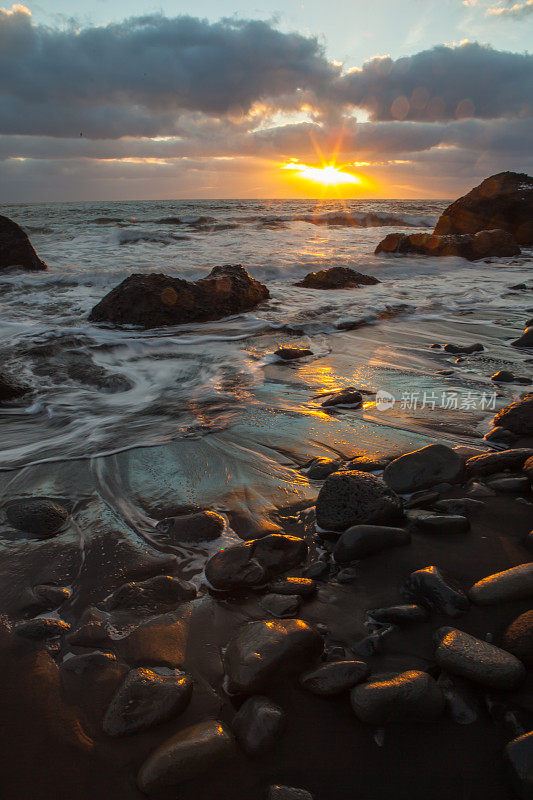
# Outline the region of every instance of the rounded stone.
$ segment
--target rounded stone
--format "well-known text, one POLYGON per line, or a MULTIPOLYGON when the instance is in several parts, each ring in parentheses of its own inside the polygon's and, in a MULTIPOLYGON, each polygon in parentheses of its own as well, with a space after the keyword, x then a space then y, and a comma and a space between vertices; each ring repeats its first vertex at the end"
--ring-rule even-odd
POLYGON ((233 758, 236 754, 236 747, 233 735, 222 723, 216 720, 208 720, 184 729, 165 741, 151 754, 140 768, 137 778, 137 783, 141 792, 152 795, 168 790, 196 777, 233 758))
POLYGON ((341 465, 341 461, 322 457, 317 457, 306 467, 304 468, 303 472, 312 480, 325 480, 330 475, 338 470, 341 465))
POLYGON ((392 547, 408 544, 412 538, 408 532, 400 528, 372 525, 357 525, 350 528, 341 535, 334 549, 334 558, 337 563, 348 563, 354 560, 366 557, 392 547))
POLYGON ((234 718, 232 725, 233 732, 239 744, 246 754, 252 756, 264 753, 271 749, 282 732, 285 724, 285 714, 280 706, 271 702, 268 698, 260 696, 254 696, 245 701, 234 718))
POLYGON ((399 605, 369 610, 367 613, 371 618, 377 622, 381 622, 400 625, 426 621, 429 616, 428 610, 420 605, 414 604, 407 604, 405 605, 399 605))
POLYGON ((506 630, 502 642, 503 648, 514 655, 524 663, 527 667, 533 667, 533 610, 529 610, 518 617, 506 630))
POLYGON ((356 715, 361 721, 378 726, 396 722, 423 722, 435 720, 444 711, 445 699, 435 680, 427 673, 420 671, 407 671, 402 673, 356 686, 351 692, 351 704, 356 715))
POLYGON ((530 800, 533 796, 533 730, 519 737, 508 743, 505 749, 505 757, 513 786, 517 796, 522 800, 530 800))
POLYGON ((413 572, 401 588, 400 592, 403 598, 420 604, 431 610, 453 617, 460 616, 469 609, 469 601, 463 591, 456 585, 435 566, 430 566, 413 572))
POLYGON ((302 602, 300 596, 293 595, 269 593, 264 596, 259 603, 262 608, 270 614, 278 618, 286 618, 293 617, 299 610, 302 602))
POLYGON ((314 800, 313 795, 304 789, 279 785, 271 785, 268 791, 267 800, 314 800))
POLYGON ((441 637, 435 652, 436 661, 443 669, 451 673, 468 679, 480 684, 497 689, 510 689, 517 685, 525 676, 525 669, 522 663, 513 655, 491 644, 482 641, 462 631, 451 628, 445 628, 437 633, 441 637))
POLYGON ((504 601, 528 599, 533 596, 533 562, 529 562, 486 577, 472 586, 468 593, 470 600, 478 605, 487 605, 504 601))
POLYGON ((427 488, 442 482, 456 483, 462 479, 464 472, 464 461, 455 451, 445 445, 433 444, 399 457, 388 464, 384 471, 383 476, 386 483, 397 492, 405 493, 427 488))
POLYGON ((46 498, 35 498, 23 498, 8 502, 4 508, 7 520, 12 527, 40 538, 48 538, 54 535, 64 526, 68 516, 68 511, 56 501, 46 498))
POLYGON ((312 353, 311 349, 286 346, 282 346, 276 350, 274 354, 284 361, 300 359, 314 354, 312 353))
POLYGON ((193 514, 166 518, 157 523, 156 530, 166 534, 173 543, 195 543, 215 540, 223 533, 225 526, 225 520, 221 515, 210 511, 203 511, 193 514))
POLYGON ((418 518, 415 523, 417 528, 425 533, 446 534, 464 533, 470 529, 470 524, 468 519, 461 515, 443 515, 434 514, 418 518))
POLYGON ((394 523, 400 520, 402 516, 401 500, 392 489, 387 486, 383 480, 372 474, 354 470, 330 475, 321 488, 316 505, 317 524, 324 530, 343 531, 354 525, 367 524, 385 525, 394 523))
POLYGON ((159 575, 144 581, 127 583, 123 585, 99 605, 105 610, 128 609, 134 608, 139 609, 155 610, 174 607, 180 603, 194 599, 197 593, 196 587, 191 583, 171 576, 159 575))
POLYGON ((269 591, 273 593, 287 595, 297 595, 302 598, 306 599, 313 596, 316 592, 317 587, 314 579, 303 577, 294 577, 291 576, 275 581, 269 584, 269 591))
POLYGON ((351 688, 367 678, 370 672, 370 667, 364 661, 348 660, 341 660, 324 664, 313 670, 306 672, 300 676, 300 683, 303 688, 314 694, 321 696, 333 696, 351 688))

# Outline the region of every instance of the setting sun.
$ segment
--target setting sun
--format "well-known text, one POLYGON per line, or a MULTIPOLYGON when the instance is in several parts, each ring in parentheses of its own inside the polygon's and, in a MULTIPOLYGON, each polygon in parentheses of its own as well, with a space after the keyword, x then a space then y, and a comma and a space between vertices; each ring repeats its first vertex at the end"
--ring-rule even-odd
POLYGON ((290 162, 281 167, 285 170, 290 170, 298 172, 302 178, 318 183, 324 186, 335 186, 347 184, 359 184, 362 182, 360 178, 348 172, 343 171, 332 163, 319 167, 313 167, 296 162, 290 162))

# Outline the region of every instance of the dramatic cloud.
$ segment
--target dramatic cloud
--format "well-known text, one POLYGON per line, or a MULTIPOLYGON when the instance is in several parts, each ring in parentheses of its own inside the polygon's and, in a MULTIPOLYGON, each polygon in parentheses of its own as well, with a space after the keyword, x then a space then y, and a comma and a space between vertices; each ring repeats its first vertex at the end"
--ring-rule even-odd
POLYGON ((483 118, 518 117, 533 114, 533 55, 499 51, 476 43, 467 42, 455 47, 441 45, 409 57, 393 61, 388 57, 374 59, 336 81, 339 100, 369 109, 372 119, 443 120, 474 116, 483 118))
POLYGON ((496 17, 510 19, 517 19, 533 13, 533 0, 527 0, 524 2, 515 4, 508 6, 491 8, 487 10, 486 15, 496 17))

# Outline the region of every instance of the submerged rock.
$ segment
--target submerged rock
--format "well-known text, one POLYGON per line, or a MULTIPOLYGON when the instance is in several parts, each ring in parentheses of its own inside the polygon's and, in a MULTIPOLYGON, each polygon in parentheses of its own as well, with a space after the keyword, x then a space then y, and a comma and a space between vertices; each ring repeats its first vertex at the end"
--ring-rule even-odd
POLYGON ((351 388, 346 388, 333 394, 321 403, 322 407, 327 408, 338 406, 343 406, 360 407, 363 399, 361 394, 358 390, 351 388))
POLYGON ((490 378, 493 382, 500 383, 510 383, 514 382, 515 378, 514 374, 509 371, 505 370, 500 370, 495 373, 490 378))
POLYGON ((269 297, 268 289, 261 283, 253 279, 241 265, 216 266, 208 276, 194 283, 162 274, 133 274, 112 290, 92 309, 88 320, 95 322, 106 322, 121 325, 133 325, 148 328, 214 320, 250 310, 269 297))
POLYGON ((263 609, 272 615, 279 618, 286 618, 293 617, 299 611, 301 604, 301 597, 294 595, 268 593, 260 600, 260 604, 263 609))
POLYGON ((451 628, 443 628, 438 631, 439 642, 436 648, 435 655, 436 661, 444 670, 480 684, 497 689, 510 689, 517 685, 525 676, 525 669, 522 663, 513 655, 493 645, 478 639, 462 631, 451 628))
POLYGON ((466 474, 468 478, 484 476, 508 470, 520 470, 528 459, 533 456, 533 448, 517 448, 479 455, 468 459, 466 463, 466 474))
POLYGON ((438 567, 430 566, 425 568, 414 571, 403 585, 400 591, 403 598, 420 604, 431 610, 453 617, 460 616, 469 609, 469 601, 463 591, 442 574, 438 567))
POLYGON ((323 638, 312 628, 300 619, 290 619, 275 621, 258 621, 247 623, 237 631, 228 644, 224 657, 224 662, 230 690, 234 692, 250 692, 259 688, 281 669, 299 669, 307 662, 320 655, 323 649, 323 638))
POLYGON ((530 800, 533 796, 533 730, 508 743, 505 749, 505 756, 512 783, 517 796, 523 800, 530 800))
POLYGON ((0 215, 0 270, 19 268, 29 271, 39 271, 46 270, 47 266, 37 255, 27 235, 19 225, 7 217, 0 215))
POLYGON ((0 403, 15 400, 23 396, 29 392, 30 388, 21 384, 11 376, 4 373, 0 373, 0 403))
POLYGON ((324 530, 343 531, 353 525, 368 524, 385 525, 399 521, 402 516, 401 501, 394 491, 386 485, 384 481, 372 474, 354 470, 330 475, 321 488, 316 505, 317 524, 324 530))
POLYGON ((380 253, 411 254, 438 257, 462 257, 470 261, 478 260, 489 257, 512 257, 520 254, 520 248, 512 235, 501 229, 483 230, 474 234, 460 234, 438 235, 434 233, 416 233, 412 234, 398 233, 388 234, 378 245, 375 251, 376 255, 380 253))
POLYGON ((505 632, 502 642, 504 649, 514 655, 528 667, 533 667, 533 610, 529 610, 515 619, 505 632))
POLYGON ((533 562, 529 562, 486 577, 472 586, 468 593, 470 600, 478 605, 488 605, 499 602, 526 599, 533 597, 533 562))
POLYGON ((499 411, 495 416, 492 424, 496 427, 500 426, 518 435, 524 436, 533 435, 533 393, 529 393, 524 397, 512 403, 499 411))
POLYGON ((303 673, 300 677, 300 685, 310 692, 320 696, 333 696, 351 688, 367 678, 370 673, 370 667, 363 661, 342 660, 324 664, 313 670, 303 673))
POLYGON ((481 352, 484 350, 484 346, 480 343, 474 343, 470 345, 457 345, 449 343, 444 345, 444 350, 452 354, 472 354, 477 352, 481 352))
POLYGON ((295 286, 307 288, 324 290, 333 289, 344 289, 357 288, 363 285, 374 285, 381 282, 375 277, 363 274, 347 267, 333 267, 328 269, 313 273, 307 274, 301 281, 296 283, 295 286))
POLYGON ((197 513, 165 518, 156 524, 156 530, 165 533, 172 543, 195 543, 214 540, 222 534, 225 526, 225 520, 221 515, 210 511, 203 511, 197 513))
POLYGON ((104 732, 111 736, 121 736, 144 730, 169 719, 183 712, 191 699, 193 688, 192 678, 179 670, 137 668, 130 671, 114 696, 106 712, 103 723, 104 732))
POLYGON ((144 581, 127 583, 123 585, 99 605, 106 610, 127 609, 146 609, 154 612, 163 608, 172 608, 182 602, 194 599, 197 593, 196 587, 191 583, 166 575, 159 575, 144 581))
POLYGON ((418 517, 415 521, 415 525, 419 530, 426 533, 445 534, 466 533, 470 528, 470 522, 465 516, 459 515, 448 515, 430 514, 418 517))
POLYGON ((282 346, 273 353, 278 357, 286 361, 300 359, 309 356, 314 354, 310 349, 286 346, 282 346))
POLYGON ((396 722, 424 722, 433 720, 442 714, 445 704, 445 699, 435 680, 427 673, 419 671, 407 671, 402 673, 356 686, 351 693, 351 704, 356 715, 361 721, 380 726, 396 722))
POLYGON ((383 478, 388 485, 397 492, 406 493, 424 489, 443 482, 454 483, 458 482, 462 479, 464 471, 464 461, 455 451, 448 447, 438 444, 433 444, 416 451, 403 455, 389 463, 384 470, 383 478))
POLYGON ((267 752, 272 748, 282 732, 285 724, 285 715, 282 708, 265 697, 255 696, 245 701, 234 718, 232 725, 232 729, 239 744, 246 754, 253 756, 267 752))
POLYGON ((233 734, 218 720, 208 720, 182 730, 168 739, 151 753, 140 769, 137 778, 137 783, 140 790, 150 796, 180 785, 184 782, 192 779, 235 757, 237 751, 233 734))
POLYGON ((473 233, 497 228, 509 232, 520 245, 533 245, 533 178, 524 173, 502 172, 485 179, 482 183, 447 207, 439 219, 435 228, 435 235, 473 233))
POLYGON ((68 516, 68 511, 54 500, 43 497, 30 497, 10 501, 4 507, 7 520, 12 527, 39 538, 48 538, 54 535, 64 526, 68 516))
POLYGON ((411 537, 408 532, 400 528, 369 525, 357 525, 350 528, 341 535, 334 549, 334 558, 337 563, 346 563, 372 555, 382 550, 410 543, 411 537))

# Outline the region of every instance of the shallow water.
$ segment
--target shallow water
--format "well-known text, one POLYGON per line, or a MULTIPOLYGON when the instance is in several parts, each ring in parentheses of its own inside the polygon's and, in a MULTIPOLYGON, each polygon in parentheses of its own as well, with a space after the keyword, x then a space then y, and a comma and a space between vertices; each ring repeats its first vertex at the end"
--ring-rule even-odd
MULTIPOLYGON (((524 389, 517 385, 500 388, 495 399, 489 376, 499 368, 510 367, 518 374, 531 375, 526 352, 507 347, 533 311, 533 293, 508 289, 529 279, 533 253, 528 251, 518 258, 470 264, 461 259, 374 256, 374 247, 387 233, 399 229, 428 230, 446 203, 435 201, 387 201, 314 204, 308 201, 213 201, 2 206, 0 211, 25 226, 39 255, 49 264, 48 273, 2 275, 1 357, 3 365, 35 388, 30 403, 2 408, 1 469, 25 468, 3 481, 8 495, 34 492, 54 469, 47 463, 92 458, 83 469, 87 488, 96 491, 128 524, 149 527, 164 508, 197 506, 239 511, 249 519, 263 519, 266 511, 310 499, 316 491, 298 470, 308 457, 330 453, 391 452, 425 443, 428 437, 477 445, 494 412, 484 395, 500 406, 524 389), (86 318, 94 303, 132 272, 158 271, 195 280, 220 263, 242 263, 252 275, 268 284, 272 300, 254 311, 220 321, 152 331, 120 330, 90 324, 86 318), (356 290, 319 292, 292 285, 309 271, 336 265, 348 266, 379 278, 381 283, 356 290), (362 410, 323 411, 321 393, 352 385, 373 392, 384 390, 394 394, 396 406, 382 414, 370 393, 362 410), (456 365, 454 356, 428 348, 432 342, 482 342, 487 350, 456 365), (309 347, 314 355, 303 362, 279 365, 272 353, 282 342, 309 347), (436 394, 435 408, 420 407, 424 392, 436 394), (457 392, 458 402, 442 409, 450 392, 457 392), (434 375, 439 369, 454 369, 452 377, 434 375), (405 397, 418 394, 417 407, 405 397)), ((68 495, 64 486, 51 494, 68 495)))

